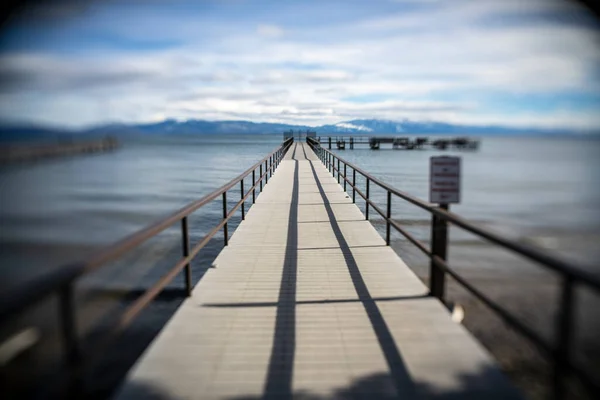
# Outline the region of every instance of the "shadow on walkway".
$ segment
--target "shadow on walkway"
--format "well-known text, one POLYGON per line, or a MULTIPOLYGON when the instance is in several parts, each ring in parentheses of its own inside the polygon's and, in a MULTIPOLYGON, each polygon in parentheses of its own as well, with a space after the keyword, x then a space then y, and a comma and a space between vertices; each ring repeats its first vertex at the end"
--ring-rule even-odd
MULTIPOLYGON (((299 171, 298 160, 294 161, 294 179, 289 218, 285 258, 284 262, 277 306, 275 329, 272 348, 264 390, 264 397, 268 399, 272 398, 291 397, 296 333, 295 321, 296 307, 296 296, 298 253, 298 225, 299 171)), ((297 148, 294 148, 294 157, 297 148)))
POLYGON ((337 240, 343 255, 356 292, 366 312, 374 331, 391 373, 391 377, 398 394, 410 397, 414 397, 414 391, 413 382, 408 372, 396 343, 377 305, 371 296, 348 244, 342 233, 331 206, 324 191, 313 164, 312 161, 309 161, 313 175, 318 187, 328 215, 332 229, 337 240))
MULTIPOLYGON (((397 396, 395 389, 389 386, 389 374, 380 373, 360 377, 351 382, 348 386, 333 388, 330 393, 321 394, 310 391, 301 391, 291 392, 287 395, 280 395, 278 399, 315 400, 338 400, 377 399, 381 400, 404 399, 408 400, 419 399, 444 400, 470 400, 483 399, 487 400, 516 399, 521 398, 515 390, 510 393, 505 390, 494 392, 486 383, 495 381, 499 372, 493 368, 485 367, 473 374, 464 374, 457 377, 457 383, 451 387, 434 385, 417 381, 413 383, 414 391, 412 395, 397 396)), ((130 382, 127 387, 126 394, 130 399, 175 400, 180 398, 170 394, 149 383, 143 383, 130 382)), ((267 398, 266 393, 260 396, 252 395, 243 395, 231 397, 228 400, 261 400, 267 398)), ((198 399, 203 398, 202 392, 198 392, 198 399)), ((235 387, 235 381, 231 385, 235 387)))

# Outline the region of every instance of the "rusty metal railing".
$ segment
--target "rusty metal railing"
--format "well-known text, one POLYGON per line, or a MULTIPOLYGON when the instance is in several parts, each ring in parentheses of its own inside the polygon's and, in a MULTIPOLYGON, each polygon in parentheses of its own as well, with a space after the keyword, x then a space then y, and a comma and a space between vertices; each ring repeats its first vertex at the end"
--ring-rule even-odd
POLYGON ((60 326, 68 378, 66 384, 71 394, 78 389, 82 367, 99 353, 140 314, 162 290, 170 282, 183 270, 186 292, 189 297, 192 290, 191 262, 195 257, 222 228, 224 233, 224 245, 228 246, 228 222, 239 208, 241 211, 241 219, 245 219, 245 202, 251 197, 255 203, 257 188, 263 189, 263 182, 267 183, 293 142, 293 138, 289 138, 273 151, 241 174, 218 189, 198 200, 191 203, 169 216, 103 249, 81 262, 65 266, 49 274, 44 274, 22 286, 0 294, 0 327, 14 317, 53 294, 58 293, 60 326), (181 224, 182 240, 182 257, 160 279, 124 310, 110 330, 108 335, 94 345, 94 351, 84 355, 79 343, 76 326, 76 318, 74 298, 74 286, 79 278, 117 259, 178 222, 181 224), (220 197, 222 198, 223 208, 223 219, 196 244, 190 248, 188 222, 188 215, 220 197), (227 207, 227 193, 239 185, 240 189, 239 200, 230 211, 227 207), (252 175, 252 185, 246 192, 244 188, 244 179, 252 175))
POLYGON ((375 210, 386 222, 386 244, 390 245, 390 231, 392 227, 406 238, 430 259, 430 294, 444 301, 445 279, 446 273, 496 313, 507 323, 537 346, 552 360, 554 393, 556 398, 564 398, 566 381, 573 373, 592 393, 600 394, 599 382, 573 361, 571 352, 574 320, 574 284, 580 284, 600 293, 600 278, 590 273, 583 267, 548 254, 540 249, 517 242, 475 225, 448 210, 446 205, 436 206, 394 188, 326 149, 315 139, 307 138, 307 142, 333 176, 337 178, 339 184, 342 180, 345 192, 348 184, 352 190, 352 201, 356 202, 356 193, 365 200, 365 218, 369 220, 369 208, 375 210), (493 301, 458 274, 446 261, 447 247, 447 230, 448 222, 488 241, 518 254, 558 273, 562 279, 561 301, 555 330, 557 339, 554 343, 550 343, 539 334, 520 321, 500 305, 493 301), (431 244, 430 248, 409 233, 396 221, 391 218, 392 196, 398 197, 430 213, 432 217, 431 228, 431 244), (387 206, 385 212, 370 199, 370 187, 372 183, 387 191, 387 206), (356 184, 356 174, 362 175, 366 183, 364 193, 356 184), (353 171, 349 179, 347 172, 348 167, 353 171))

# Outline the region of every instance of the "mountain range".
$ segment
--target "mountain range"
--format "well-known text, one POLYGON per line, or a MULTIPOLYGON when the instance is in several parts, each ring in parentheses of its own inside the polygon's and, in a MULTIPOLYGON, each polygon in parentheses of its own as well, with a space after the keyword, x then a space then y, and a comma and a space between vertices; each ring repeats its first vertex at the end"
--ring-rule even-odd
POLYGON ((162 122, 138 124, 114 124, 102 125, 87 129, 75 130, 60 129, 29 125, 0 126, 0 141, 43 139, 55 139, 83 135, 105 135, 122 136, 158 134, 273 134, 291 130, 315 131, 319 134, 440 134, 465 135, 508 134, 560 134, 579 133, 565 130, 532 128, 517 128, 495 125, 483 126, 452 124, 441 122, 415 121, 407 120, 397 121, 374 119, 358 119, 314 127, 303 125, 241 121, 211 121, 194 119, 182 121, 168 119, 162 122))

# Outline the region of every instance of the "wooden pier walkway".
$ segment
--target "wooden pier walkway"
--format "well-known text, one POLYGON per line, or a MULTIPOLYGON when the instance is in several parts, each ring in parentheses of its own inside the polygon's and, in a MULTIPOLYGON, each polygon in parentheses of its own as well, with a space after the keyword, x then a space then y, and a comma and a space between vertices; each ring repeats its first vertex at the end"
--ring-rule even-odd
POLYGON ((210 269, 137 363, 115 397, 119 399, 251 399, 268 398, 335 399, 418 398, 498 399, 521 398, 501 372, 491 357, 463 326, 452 321, 447 310, 440 301, 428 295, 428 290, 379 235, 306 144, 298 143, 292 146, 261 194, 210 269))

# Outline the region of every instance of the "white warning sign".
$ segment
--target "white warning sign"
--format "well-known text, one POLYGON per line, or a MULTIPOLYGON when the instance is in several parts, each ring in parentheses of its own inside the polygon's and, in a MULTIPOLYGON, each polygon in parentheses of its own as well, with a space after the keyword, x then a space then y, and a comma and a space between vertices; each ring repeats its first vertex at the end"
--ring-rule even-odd
POLYGON ((460 158, 449 156, 437 156, 430 158, 430 202, 440 204, 459 203, 460 199, 460 158))

